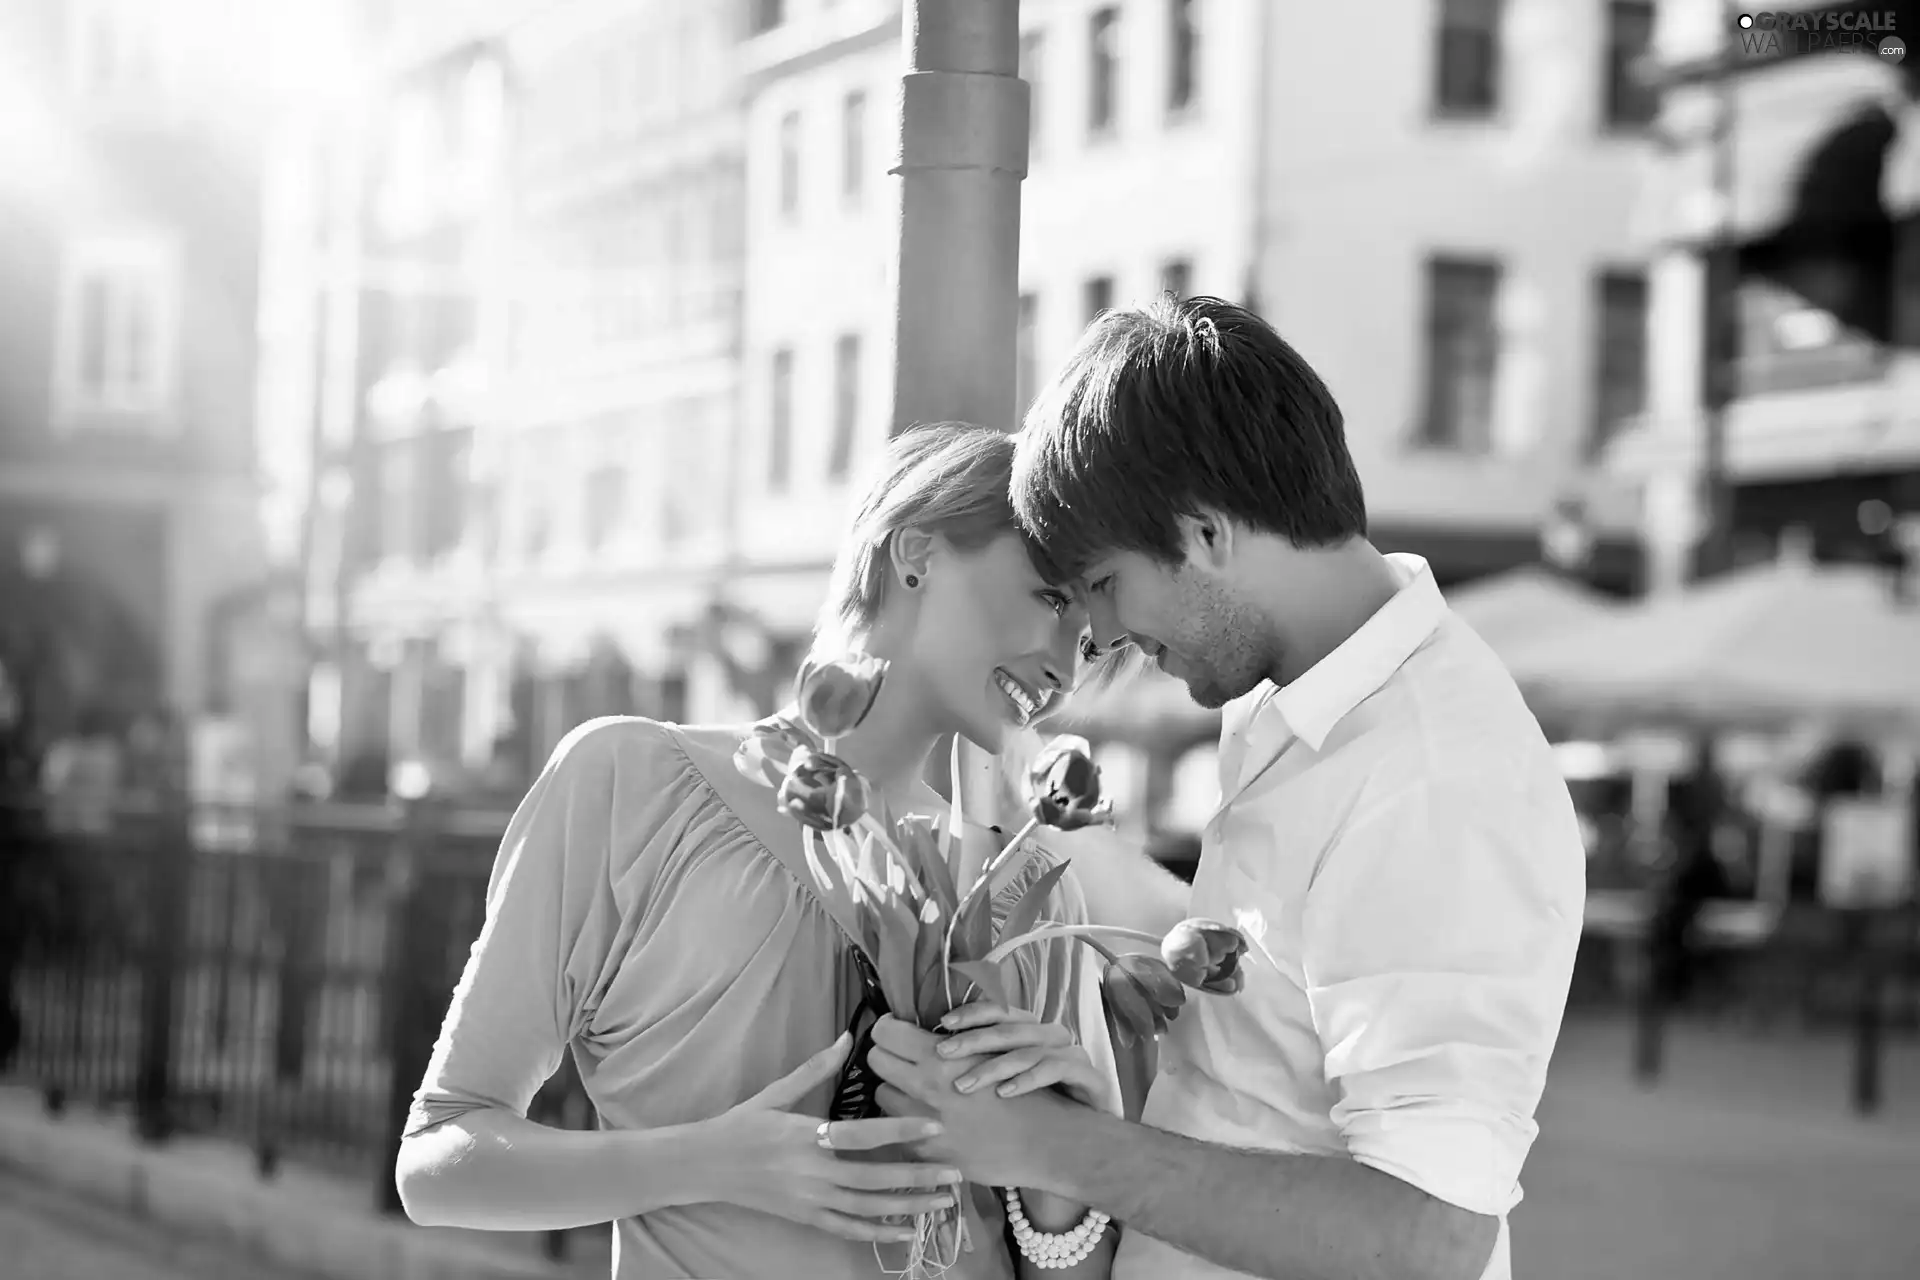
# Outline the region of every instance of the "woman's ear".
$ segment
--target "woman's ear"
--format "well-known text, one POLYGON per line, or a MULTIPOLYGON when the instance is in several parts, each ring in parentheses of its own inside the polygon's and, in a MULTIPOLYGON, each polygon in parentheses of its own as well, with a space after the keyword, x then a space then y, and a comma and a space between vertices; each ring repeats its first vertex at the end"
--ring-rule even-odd
POLYGON ((896 582, 911 589, 926 581, 935 541, 935 535, 916 526, 907 526, 897 531, 889 543, 892 574, 896 582))

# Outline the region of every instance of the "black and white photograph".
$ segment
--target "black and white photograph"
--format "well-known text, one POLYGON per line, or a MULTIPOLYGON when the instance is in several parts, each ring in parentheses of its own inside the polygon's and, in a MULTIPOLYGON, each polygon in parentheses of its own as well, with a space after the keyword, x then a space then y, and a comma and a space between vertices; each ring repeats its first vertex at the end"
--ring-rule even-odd
POLYGON ((18 1280, 1902 1280, 1920 1275, 1920 58, 1920 0, 1745 7, 1716 0, 0 0, 0 1275, 18 1280))

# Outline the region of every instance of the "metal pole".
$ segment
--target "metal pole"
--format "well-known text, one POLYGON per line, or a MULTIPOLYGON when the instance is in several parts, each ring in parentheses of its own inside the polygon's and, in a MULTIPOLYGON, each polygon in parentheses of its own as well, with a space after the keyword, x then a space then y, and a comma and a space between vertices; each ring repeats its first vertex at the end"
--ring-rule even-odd
POLYGON ((1696 576, 1707 577, 1730 568, 1732 507, 1727 455, 1727 408, 1734 397, 1738 343, 1733 304, 1738 274, 1737 230, 1734 216, 1735 196, 1736 89, 1730 43, 1736 22, 1734 6, 1722 3, 1722 26, 1730 45, 1716 72, 1714 125, 1711 137, 1711 187, 1715 222, 1704 255, 1702 378, 1703 438, 1701 481, 1706 528, 1696 576))
MULTIPOLYGON (((1738 270, 1735 194, 1736 91, 1732 45, 1736 19, 1734 7, 1722 0, 1723 53, 1714 71, 1715 111, 1710 139, 1712 226, 1703 253, 1701 377, 1702 447, 1698 486, 1706 528, 1695 558, 1694 579, 1708 578, 1731 567, 1732 498, 1727 455, 1727 409, 1734 396, 1738 349, 1733 303, 1738 270)), ((1691 871, 1695 860, 1712 856, 1709 848, 1717 814, 1712 802, 1701 801, 1696 818, 1681 834, 1674 862, 1656 888, 1645 940, 1646 962, 1635 1023, 1634 1072, 1641 1083, 1652 1084, 1662 1074, 1668 999, 1677 991, 1688 963, 1688 940, 1699 905, 1691 871)), ((1694 786, 1711 788, 1716 759, 1710 733, 1703 732, 1695 747, 1694 786)))
POLYGON ((1019 0, 907 0, 902 10, 906 64, 901 93, 898 151, 891 172, 900 175, 895 310, 895 374, 890 429, 895 433, 916 422, 959 419, 1012 429, 1014 416, 1020 184, 1027 170, 1028 87, 1018 76, 1019 0))

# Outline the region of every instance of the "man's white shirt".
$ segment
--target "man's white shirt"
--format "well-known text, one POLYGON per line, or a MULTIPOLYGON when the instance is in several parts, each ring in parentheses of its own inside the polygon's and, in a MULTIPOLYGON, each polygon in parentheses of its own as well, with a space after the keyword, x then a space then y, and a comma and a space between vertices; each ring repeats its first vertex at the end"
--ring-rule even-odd
MULTIPOLYGON (((1510 1280, 1507 1214, 1520 1198, 1518 1174, 1538 1129, 1533 1119, 1560 1024, 1583 919, 1585 855, 1573 807, 1547 741, 1498 657, 1447 608, 1424 560, 1390 556, 1402 589, 1346 642, 1282 690, 1266 684, 1224 708, 1219 763, 1224 808, 1205 830, 1190 912, 1252 927, 1279 968, 1248 956, 1246 988, 1235 997, 1194 994, 1161 1043, 1160 1068, 1142 1116, 1146 1124, 1224 1145, 1355 1159, 1469 1211, 1501 1218, 1499 1240, 1482 1280, 1510 1280)), ((1131 1231, 1116 1258, 1115 1280, 1215 1280, 1238 1275, 1131 1231)))

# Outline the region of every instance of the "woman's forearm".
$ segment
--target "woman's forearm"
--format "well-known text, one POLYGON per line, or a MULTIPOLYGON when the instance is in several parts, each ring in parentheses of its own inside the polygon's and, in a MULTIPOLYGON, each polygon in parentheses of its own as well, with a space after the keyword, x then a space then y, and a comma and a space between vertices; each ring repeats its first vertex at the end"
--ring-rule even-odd
POLYGON ((596 1225, 654 1210, 715 1199, 719 1180, 716 1149, 699 1123, 648 1130, 568 1130, 549 1127, 496 1108, 466 1113, 403 1141, 395 1178, 408 1216, 419 1225, 491 1230, 542 1231, 596 1225))

